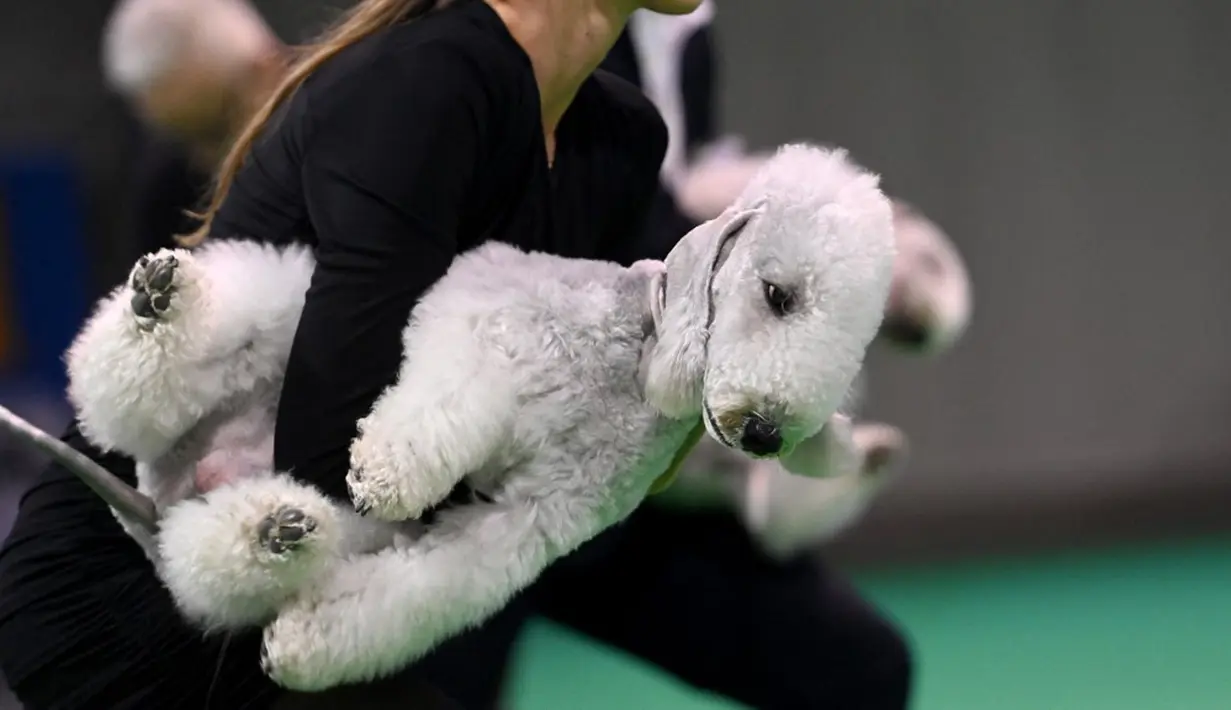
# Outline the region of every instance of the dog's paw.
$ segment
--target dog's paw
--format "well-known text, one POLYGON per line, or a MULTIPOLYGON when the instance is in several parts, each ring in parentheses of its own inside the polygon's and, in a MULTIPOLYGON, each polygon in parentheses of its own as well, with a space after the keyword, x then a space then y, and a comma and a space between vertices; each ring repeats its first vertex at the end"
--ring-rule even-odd
POLYGON ((270 580, 280 580, 286 589, 298 588, 308 580, 317 577, 336 555, 340 544, 339 515, 326 501, 304 495, 260 502, 245 528, 248 532, 249 544, 254 560, 270 580))
POLYGON ((400 496, 396 490, 388 485, 388 477, 383 475, 378 469, 357 468, 352 466, 346 477, 348 491, 356 511, 365 516, 371 516, 379 520, 392 521, 408 520, 418 517, 417 513, 403 504, 400 496))
POLYGON ((130 273, 128 285, 131 292, 130 305, 132 315, 139 328, 147 331, 162 323, 172 320, 191 294, 185 291, 190 291, 191 257, 185 250, 163 250, 155 254, 141 257, 130 273))
POLYGON ((346 479, 349 494, 355 508, 360 514, 381 520, 393 522, 417 519, 434 502, 412 490, 413 475, 404 472, 407 464, 394 451, 382 450, 386 447, 374 446, 360 437, 352 449, 350 467, 346 479))
POLYGON ((288 601, 317 585, 338 558, 341 524, 331 503, 317 492, 279 477, 248 479, 169 507, 162 518, 159 536, 161 557, 160 576, 185 615, 212 628, 236 628, 269 621, 288 601))
POLYGON ((263 550, 273 556, 284 556, 293 554, 310 543, 318 526, 317 520, 298 507, 283 506, 263 518, 256 527, 256 543, 263 550))
POLYGON ((289 690, 301 692, 319 692, 343 684, 364 679, 351 676, 331 651, 327 629, 319 628, 315 620, 314 609, 310 604, 300 602, 295 606, 283 610, 275 620, 264 628, 261 652, 261 664, 263 672, 278 685, 289 690))
POLYGON ((170 308, 171 302, 176 290, 176 274, 179 264, 178 256, 170 253, 162 252, 157 255, 141 257, 130 274, 129 285, 133 293, 130 301, 133 314, 141 325, 148 327, 161 320, 170 308))

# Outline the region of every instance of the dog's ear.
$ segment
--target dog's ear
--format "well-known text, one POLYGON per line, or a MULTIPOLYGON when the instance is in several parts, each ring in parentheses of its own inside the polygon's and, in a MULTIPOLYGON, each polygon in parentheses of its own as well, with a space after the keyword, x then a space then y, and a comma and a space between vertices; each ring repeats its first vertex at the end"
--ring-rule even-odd
POLYGON ((699 412, 706 360, 706 349, 713 306, 712 295, 713 278, 738 234, 754 216, 762 211, 759 206, 740 210, 731 209, 716 218, 695 228, 679 242, 666 259, 666 273, 658 278, 663 280, 660 321, 656 323, 657 343, 650 359, 646 379, 646 397, 650 404, 670 418, 682 418, 699 412))

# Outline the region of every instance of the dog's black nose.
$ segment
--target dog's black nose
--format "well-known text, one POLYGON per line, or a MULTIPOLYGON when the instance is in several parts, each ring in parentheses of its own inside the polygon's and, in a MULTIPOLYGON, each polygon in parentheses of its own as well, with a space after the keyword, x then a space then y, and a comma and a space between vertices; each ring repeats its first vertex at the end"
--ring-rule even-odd
POLYGON ((907 348, 922 348, 927 345, 930 335, 928 328, 919 320, 904 316, 888 317, 882 324, 881 331, 882 335, 892 342, 907 348))
POLYGON ((751 454, 758 456, 768 456, 778 453, 784 444, 780 430, 774 425, 758 415, 748 415, 744 421, 744 427, 740 442, 742 449, 751 454))

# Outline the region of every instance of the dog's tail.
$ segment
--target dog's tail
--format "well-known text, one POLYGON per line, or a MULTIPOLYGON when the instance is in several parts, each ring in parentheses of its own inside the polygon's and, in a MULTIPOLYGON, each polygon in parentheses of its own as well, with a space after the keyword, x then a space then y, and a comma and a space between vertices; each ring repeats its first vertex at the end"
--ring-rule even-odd
POLYGON ((113 474, 84 455, 61 441, 47 434, 4 407, 0 405, 0 429, 7 430, 19 440, 47 454, 67 469, 75 474, 121 516, 131 523, 153 534, 157 531, 157 517, 156 508, 152 501, 126 484, 113 474))

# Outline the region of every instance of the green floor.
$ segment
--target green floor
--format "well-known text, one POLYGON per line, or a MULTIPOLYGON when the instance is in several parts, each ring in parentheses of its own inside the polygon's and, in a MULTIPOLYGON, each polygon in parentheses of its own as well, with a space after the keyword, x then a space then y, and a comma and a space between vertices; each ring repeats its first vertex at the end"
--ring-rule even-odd
MULTIPOLYGON (((911 632, 917 650, 920 674, 914 710, 1228 710, 1231 706, 1231 538, 1214 541, 1067 554, 922 569, 875 572, 857 576, 861 587, 911 632)), ((624 655, 598 647, 559 627, 544 623, 536 625, 525 644, 514 682, 512 707, 516 710, 715 710, 737 706, 698 693, 624 655)))

